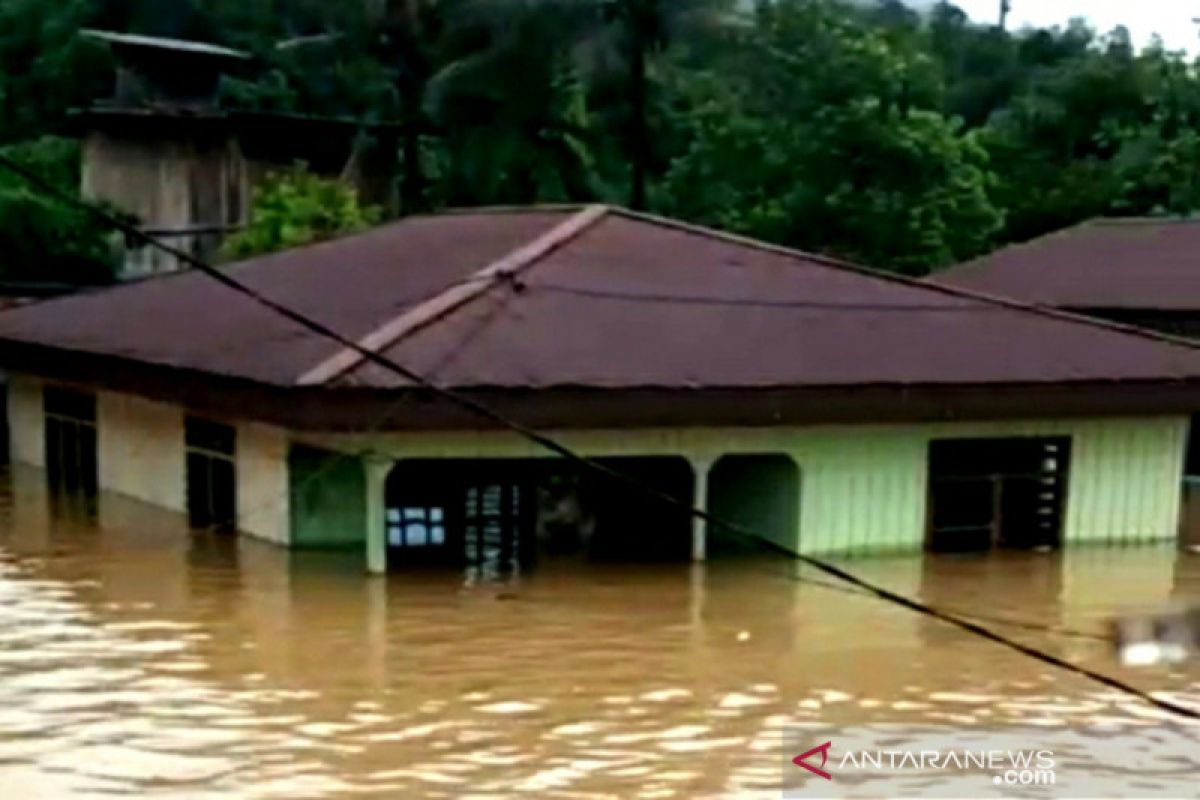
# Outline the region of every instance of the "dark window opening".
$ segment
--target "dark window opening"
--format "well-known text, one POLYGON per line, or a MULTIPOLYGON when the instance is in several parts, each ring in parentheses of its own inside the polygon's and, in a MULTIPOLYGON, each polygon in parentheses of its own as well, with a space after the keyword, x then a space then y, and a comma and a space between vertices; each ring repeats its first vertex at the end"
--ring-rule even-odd
POLYGON ((98 486, 98 467, 96 421, 96 400, 94 395, 56 387, 46 387, 44 391, 44 413, 45 459, 49 485, 54 490, 95 494, 98 486))
POLYGON ((4 384, 0 388, 0 460, 7 465, 11 456, 11 439, 8 418, 8 413, 10 386, 6 380, 0 380, 4 384))
POLYGON ((186 418, 185 426, 187 510, 191 527, 229 531, 236 529, 236 430, 230 426, 194 418, 186 418))
POLYGON ((1071 443, 1068 437, 949 440, 931 442, 929 460, 929 546, 934 551, 955 552, 979 551, 996 547, 1021 548, 1056 547, 1061 544, 1071 443))
POLYGON ((482 565, 493 565, 502 571, 514 569, 521 564, 522 541, 528 539, 528 531, 521 516, 522 494, 528 491, 521 481, 505 481, 491 482, 485 477, 482 482, 472 482, 466 487, 464 512, 465 556, 469 564, 482 565))
POLYGON ((1184 472, 1186 477, 1200 477, 1200 415, 1194 415, 1191 420, 1188 437, 1184 472))

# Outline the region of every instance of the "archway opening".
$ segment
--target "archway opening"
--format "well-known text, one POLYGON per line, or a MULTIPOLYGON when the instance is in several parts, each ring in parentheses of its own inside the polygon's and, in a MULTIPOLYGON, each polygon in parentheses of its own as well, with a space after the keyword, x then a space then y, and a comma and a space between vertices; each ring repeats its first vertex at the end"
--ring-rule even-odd
MULTIPOLYGON (((775 547, 791 552, 799 550, 799 514, 801 475, 799 467, 790 456, 783 454, 725 455, 711 466, 708 481, 708 509, 714 518, 733 524, 775 547)), ((708 527, 708 554, 731 553, 760 549, 758 544, 746 536, 711 523, 708 527)))

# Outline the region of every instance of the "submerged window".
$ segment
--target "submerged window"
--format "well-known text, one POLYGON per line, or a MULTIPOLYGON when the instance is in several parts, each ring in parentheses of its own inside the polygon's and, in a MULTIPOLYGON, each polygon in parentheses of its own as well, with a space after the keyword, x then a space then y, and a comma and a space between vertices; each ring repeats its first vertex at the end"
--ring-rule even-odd
POLYGON ((467 563, 491 570, 511 570, 519 564, 522 533, 521 499, 522 487, 516 482, 472 483, 466 487, 464 511, 464 531, 467 563))
POLYGON ((231 530, 236 526, 236 430, 231 426, 190 417, 185 422, 187 508, 191 525, 198 528, 215 528, 231 530))
POLYGON ((393 548, 416 547, 440 547, 446 544, 445 509, 439 506, 419 507, 387 508, 387 544, 393 548))
POLYGON ((57 387, 46 387, 44 391, 45 457, 48 479, 52 488, 71 491, 80 490, 90 493, 95 492, 98 484, 98 472, 95 395, 57 387))
POLYGON ((941 440, 931 442, 929 453, 929 547, 939 551, 985 550, 995 546, 1019 548, 1056 547, 1061 544, 1072 443, 1068 437, 941 440))

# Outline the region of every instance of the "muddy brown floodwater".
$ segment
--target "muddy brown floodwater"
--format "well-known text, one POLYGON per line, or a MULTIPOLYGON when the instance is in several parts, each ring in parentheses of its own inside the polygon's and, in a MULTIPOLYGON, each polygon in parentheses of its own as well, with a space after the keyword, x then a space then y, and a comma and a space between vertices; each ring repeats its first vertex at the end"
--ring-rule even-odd
MULTIPOLYGON (((623 566, 552 562, 503 586, 430 573, 368 580, 354 554, 291 553, 252 542, 191 535, 174 515, 106 495, 96 515, 47 501, 36 473, 0 478, 0 798, 63 798, 119 796, 289 798, 316 797, 779 797, 783 725, 943 724, 964 727, 1034 726, 1076 733, 1085 744, 1093 723, 1116 724, 1133 752, 1150 741, 1164 720, 1146 705, 901 609, 799 579, 811 576, 785 560, 763 557, 714 560, 707 565, 623 566)), ((1062 554, 851 561, 854 571, 943 607, 1100 634, 1113 612, 1200 596, 1200 559, 1165 548, 1071 550, 1062 554)), ((1011 635, 1186 703, 1200 705, 1200 667, 1122 670, 1103 641, 1010 626, 1011 635)))

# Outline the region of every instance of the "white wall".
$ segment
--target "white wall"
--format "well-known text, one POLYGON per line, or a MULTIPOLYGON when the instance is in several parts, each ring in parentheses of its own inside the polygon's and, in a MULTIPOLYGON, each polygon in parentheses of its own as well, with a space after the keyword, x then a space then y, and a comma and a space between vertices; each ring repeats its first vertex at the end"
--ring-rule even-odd
POLYGON ((128 395, 100 392, 97 397, 97 425, 99 484, 103 490, 114 492, 175 511, 186 511, 184 436, 182 410, 176 407, 128 395))
POLYGON ((290 540, 289 497, 289 484, 287 458, 289 445, 287 435, 282 429, 254 423, 245 423, 238 426, 236 447, 237 457, 237 497, 239 529, 256 537, 286 545, 290 540))
MULTIPOLYGON (((184 432, 185 411, 179 407, 115 392, 97 392, 97 433, 99 486, 102 491, 115 493, 177 512, 186 512, 186 458, 184 432)), ((289 490, 287 466, 288 438, 282 429, 248 423, 237 425, 236 453, 238 529, 256 537, 285 545, 289 540, 289 490)), ((14 462, 41 468, 45 466, 42 380, 18 375, 9 377, 8 417, 11 435, 11 457, 14 462)))
POLYGON ((10 459, 14 463, 44 468, 45 462, 42 384, 39 380, 21 375, 8 375, 8 420, 10 435, 10 459))

